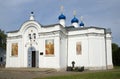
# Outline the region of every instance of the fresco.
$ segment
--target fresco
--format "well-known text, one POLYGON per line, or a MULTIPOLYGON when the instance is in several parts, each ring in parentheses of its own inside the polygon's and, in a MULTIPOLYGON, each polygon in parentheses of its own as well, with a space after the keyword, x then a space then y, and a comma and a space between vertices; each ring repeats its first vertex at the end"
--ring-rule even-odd
POLYGON ((46 40, 45 43, 45 54, 48 55, 54 55, 54 40, 52 39, 48 39, 50 40, 46 40))
POLYGON ((82 51, 81 42, 77 42, 76 45, 76 53, 78 54, 82 54, 82 51))
POLYGON ((18 56, 18 43, 13 43, 12 46, 11 56, 18 56))

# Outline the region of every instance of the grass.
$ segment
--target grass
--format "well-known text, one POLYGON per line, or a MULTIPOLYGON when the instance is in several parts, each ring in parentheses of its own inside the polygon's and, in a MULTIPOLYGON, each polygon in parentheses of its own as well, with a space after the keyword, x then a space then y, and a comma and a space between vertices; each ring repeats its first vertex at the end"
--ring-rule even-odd
POLYGON ((65 75, 55 76, 53 76, 41 78, 34 78, 37 79, 120 79, 120 67, 118 67, 112 70, 101 71, 97 71, 93 72, 94 71, 88 72, 82 72, 75 74, 69 75, 71 74, 67 75, 69 74, 65 75))

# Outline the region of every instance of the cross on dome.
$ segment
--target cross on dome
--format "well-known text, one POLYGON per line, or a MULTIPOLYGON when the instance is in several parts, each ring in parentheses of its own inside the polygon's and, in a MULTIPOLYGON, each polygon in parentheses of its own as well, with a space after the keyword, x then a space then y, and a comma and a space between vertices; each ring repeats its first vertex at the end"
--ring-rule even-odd
POLYGON ((64 10, 64 6, 61 6, 60 9, 60 10, 62 14, 64 10))
POLYGON ((80 20, 83 21, 83 16, 82 17, 81 15, 80 20))
POLYGON ((73 13, 74 16, 76 16, 76 10, 74 10, 73 13))
POLYGON ((66 19, 66 17, 63 13, 64 7, 62 5, 60 8, 61 13, 58 18, 59 20, 62 19, 66 19))
POLYGON ((76 17, 76 10, 74 10, 73 13, 74 17, 71 21, 71 23, 78 23, 79 21, 76 17))

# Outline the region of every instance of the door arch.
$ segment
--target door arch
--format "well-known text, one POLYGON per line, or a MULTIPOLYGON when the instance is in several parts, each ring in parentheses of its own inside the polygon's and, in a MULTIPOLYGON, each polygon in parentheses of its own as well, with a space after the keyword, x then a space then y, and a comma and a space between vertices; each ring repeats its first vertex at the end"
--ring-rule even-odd
POLYGON ((36 51, 35 47, 31 46, 33 47, 29 47, 28 50, 28 56, 27 54, 28 58, 28 65, 27 63, 28 67, 36 67, 36 62, 37 64, 36 59, 36 51))

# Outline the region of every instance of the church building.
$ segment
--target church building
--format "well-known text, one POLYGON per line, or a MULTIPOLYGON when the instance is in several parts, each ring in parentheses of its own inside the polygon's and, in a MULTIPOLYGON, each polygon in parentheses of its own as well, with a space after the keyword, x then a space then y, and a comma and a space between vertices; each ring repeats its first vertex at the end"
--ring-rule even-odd
POLYGON ((33 68, 31 67, 40 68, 52 68, 60 70, 61 69, 65 69, 72 66, 72 62, 74 62, 74 66, 77 67, 85 66, 84 67, 85 69, 94 70, 112 69, 113 67, 112 59, 111 38, 111 31, 105 28, 100 27, 90 26, 89 27, 85 26, 83 21, 82 18, 80 24, 79 21, 75 15, 71 21, 71 26, 66 26, 66 17, 63 13, 63 11, 58 17, 59 23, 48 25, 42 25, 37 21, 35 19, 34 14, 35 13, 31 12, 29 20, 23 23, 19 30, 7 32, 7 44, 6 63, 6 68, 33 68))

